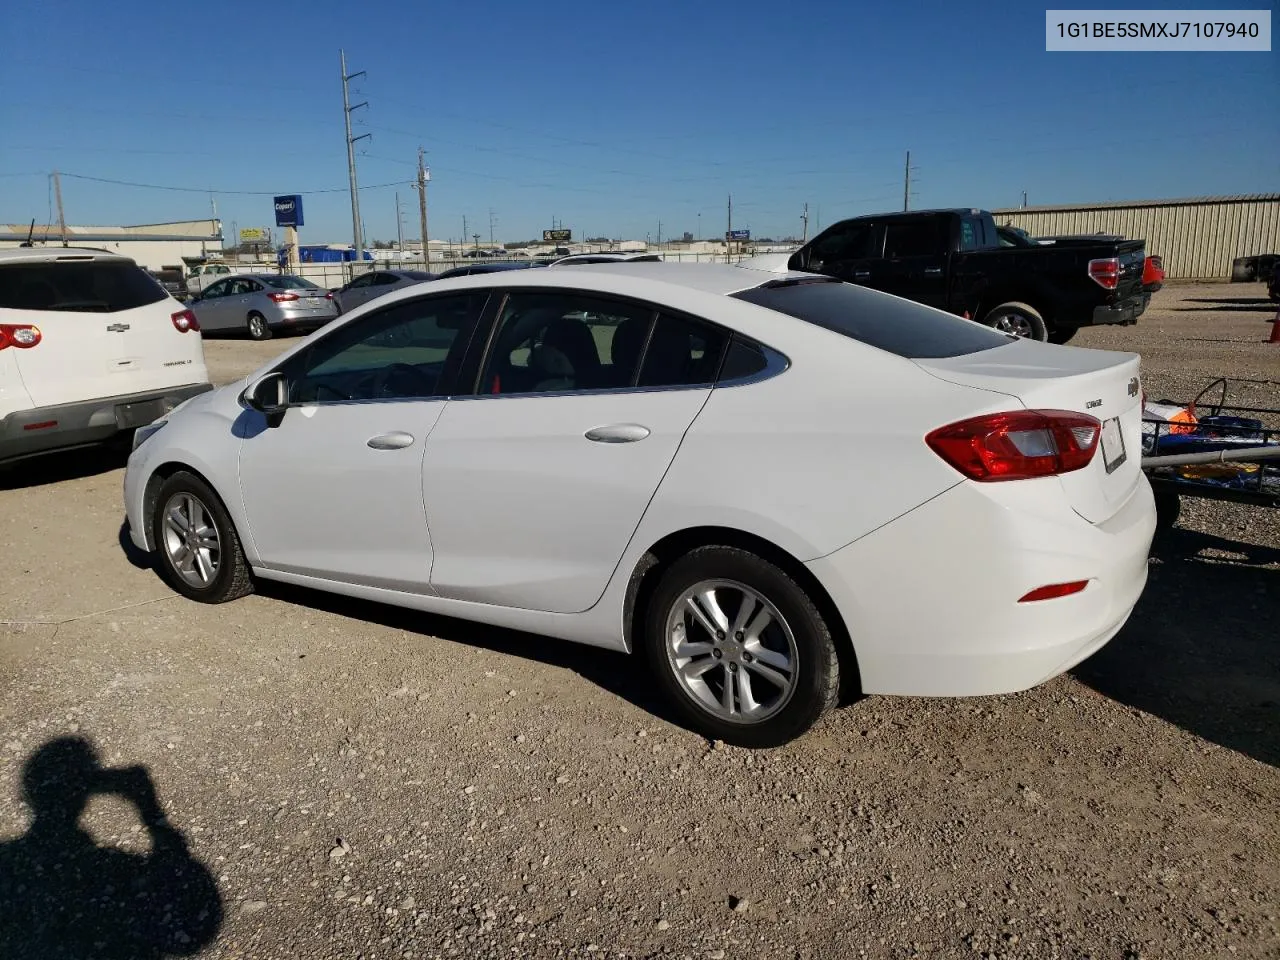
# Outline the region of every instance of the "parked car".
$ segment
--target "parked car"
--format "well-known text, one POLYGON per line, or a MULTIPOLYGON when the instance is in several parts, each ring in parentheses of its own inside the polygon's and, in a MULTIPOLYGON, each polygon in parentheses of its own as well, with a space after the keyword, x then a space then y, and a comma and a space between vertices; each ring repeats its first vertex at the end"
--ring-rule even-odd
POLYGON ((102 251, 57 247, 0 249, 0 463, 54 450, 107 442, 166 413, 185 400, 210 388, 196 318, 131 259, 102 251))
POLYGON ((207 262, 192 266, 185 282, 188 294, 193 295, 198 294, 212 284, 239 271, 224 263, 220 262, 207 262))
POLYGON ((1150 299, 1142 290, 1143 240, 1096 240, 1064 247, 1035 244, 1006 246, 1013 233, 998 230, 990 213, 976 208, 870 215, 842 221, 828 228, 790 257, 789 268, 819 273, 878 289, 960 315, 1015 335, 1065 344, 1082 325, 1135 323, 1150 299))
POLYGON ((244 274, 225 278, 213 284, 188 303, 205 332, 244 331, 254 340, 269 339, 275 331, 289 329, 299 331, 314 329, 327 323, 338 315, 333 294, 308 280, 285 274, 244 274))
POLYGON ((1156 518, 1151 490, 1141 471, 1141 397, 1137 355, 1032 343, 872 290, 808 274, 752 271, 729 265, 637 263, 572 270, 503 271, 403 288, 284 352, 251 376, 197 400, 138 434, 123 485, 130 535, 175 590, 196 601, 221 602, 249 593, 256 579, 281 581, 649 656, 657 682, 693 727, 710 738, 760 747, 799 736, 836 700, 838 691, 938 696, 1003 694, 1040 684, 1095 652, 1121 628, 1142 591, 1156 518))
POLYGON ((159 270, 151 270, 147 271, 165 290, 173 298, 180 301, 185 301, 189 295, 181 267, 164 267, 159 270))
POLYGON ((386 293, 404 286, 434 280, 436 275, 425 271, 409 270, 377 270, 355 277, 352 281, 332 291, 334 302, 339 314, 349 311, 386 293))
POLYGON ((505 261, 503 262, 468 265, 456 267, 437 275, 437 280, 447 279, 478 274, 483 274, 514 270, 527 269, 544 265, 532 262, 515 262, 505 261))

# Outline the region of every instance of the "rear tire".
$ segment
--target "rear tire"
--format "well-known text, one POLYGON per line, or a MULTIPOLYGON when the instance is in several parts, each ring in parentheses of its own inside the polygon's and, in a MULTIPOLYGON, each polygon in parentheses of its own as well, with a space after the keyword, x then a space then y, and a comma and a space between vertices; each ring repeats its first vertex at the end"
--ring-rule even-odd
POLYGON ((1180 516, 1181 502, 1178 493, 1163 490, 1154 492, 1154 496, 1158 534, 1165 534, 1173 528, 1180 516))
POLYGON ((989 311, 982 320, 983 324, 998 330, 1018 336, 1043 342, 1048 339, 1047 326, 1042 316, 1036 309, 1025 303, 1019 302, 1007 302, 999 305, 989 311))
POLYGON ((1064 344, 1070 341, 1079 331, 1079 327, 1054 327, 1049 329, 1048 334, 1048 341, 1055 344, 1064 344))
POLYGON ((190 472, 180 471, 163 480, 156 497, 151 529, 160 574, 174 590, 191 599, 207 603, 222 603, 254 592, 251 576, 236 529, 221 500, 205 481, 190 472))
POLYGON ((674 562, 661 576, 645 612, 643 644, 659 684, 690 727, 709 738, 747 747, 772 747, 784 744, 806 732, 838 699, 840 684, 839 662, 832 634, 815 604, 783 569, 746 550, 723 546, 703 546, 674 562))
POLYGON ((266 320, 260 313, 252 312, 247 316, 247 330, 251 339, 259 341, 270 339, 272 336, 272 332, 266 320))

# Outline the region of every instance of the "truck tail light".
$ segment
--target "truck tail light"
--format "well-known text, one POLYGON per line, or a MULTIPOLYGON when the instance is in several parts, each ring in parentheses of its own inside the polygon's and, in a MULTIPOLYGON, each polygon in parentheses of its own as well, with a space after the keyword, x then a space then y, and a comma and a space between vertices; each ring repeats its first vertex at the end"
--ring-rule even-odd
POLYGON ((998 413, 972 418, 936 429, 924 437, 928 446, 952 467, 971 479, 982 482, 1024 479, 1062 474, 1086 467, 1095 455, 1101 430, 1101 421, 1085 414, 1059 410, 1032 410, 998 413))
POLYGON ((1120 272, 1120 265, 1119 258, 1112 257, 1091 260, 1088 264, 1088 275, 1104 289, 1113 290, 1117 288, 1120 272))
POLYGON ((171 320, 175 328, 180 332, 198 332, 200 328, 196 315, 189 309, 184 310, 171 314, 171 320))
POLYGON ((293 293, 286 293, 274 292, 268 294, 269 299, 276 303, 295 301, 299 299, 298 295, 293 293))
POLYGON ((0 350, 10 347, 21 349, 31 348, 41 343, 42 335, 40 329, 34 325, 24 324, 11 325, 5 324, 0 326, 0 350))

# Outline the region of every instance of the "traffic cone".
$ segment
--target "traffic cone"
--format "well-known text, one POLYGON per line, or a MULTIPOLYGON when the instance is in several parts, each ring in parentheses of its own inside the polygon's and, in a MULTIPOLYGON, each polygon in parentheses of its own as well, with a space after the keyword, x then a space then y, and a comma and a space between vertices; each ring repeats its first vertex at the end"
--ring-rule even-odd
POLYGON ((1280 343, 1280 310, 1278 310, 1276 318, 1273 322, 1271 334, 1268 343, 1275 344, 1280 343))

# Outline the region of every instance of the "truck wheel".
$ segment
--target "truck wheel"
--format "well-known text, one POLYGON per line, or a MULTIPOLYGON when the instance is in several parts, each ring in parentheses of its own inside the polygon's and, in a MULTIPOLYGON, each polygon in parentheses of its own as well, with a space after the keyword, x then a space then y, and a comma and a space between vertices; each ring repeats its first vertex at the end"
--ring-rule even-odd
POLYGON ((1064 344, 1071 340, 1080 329, 1077 327, 1053 327, 1048 332, 1048 341, 1057 344, 1064 344))
POLYGON ((1039 312, 1029 305, 1021 302, 1007 302, 999 305, 991 310, 984 316, 982 323, 999 331, 1026 338, 1044 342, 1048 337, 1046 324, 1039 312))

